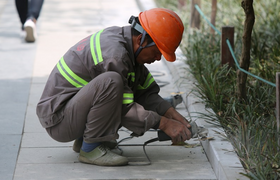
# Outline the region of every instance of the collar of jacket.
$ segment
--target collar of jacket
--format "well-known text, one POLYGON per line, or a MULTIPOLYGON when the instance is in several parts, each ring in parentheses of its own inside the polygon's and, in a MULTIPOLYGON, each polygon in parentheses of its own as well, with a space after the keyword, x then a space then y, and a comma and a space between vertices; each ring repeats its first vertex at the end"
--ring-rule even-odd
POLYGON ((129 56, 132 62, 133 66, 137 65, 136 64, 136 61, 134 57, 133 47, 132 38, 132 34, 131 30, 132 30, 131 26, 124 26, 123 29, 123 33, 124 39, 125 39, 127 43, 126 47, 129 53, 129 56))

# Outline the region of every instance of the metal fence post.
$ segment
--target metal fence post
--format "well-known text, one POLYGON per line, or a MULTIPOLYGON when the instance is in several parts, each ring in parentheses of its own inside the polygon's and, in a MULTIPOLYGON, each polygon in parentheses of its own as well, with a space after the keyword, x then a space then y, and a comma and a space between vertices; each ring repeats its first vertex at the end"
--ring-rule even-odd
POLYGON ((228 67, 233 67, 234 65, 234 60, 231 54, 228 46, 226 42, 227 38, 229 40, 233 50, 234 48, 234 27, 227 26, 223 26, 225 27, 222 27, 222 31, 221 48, 221 61, 222 65, 227 64, 230 66, 228 67))

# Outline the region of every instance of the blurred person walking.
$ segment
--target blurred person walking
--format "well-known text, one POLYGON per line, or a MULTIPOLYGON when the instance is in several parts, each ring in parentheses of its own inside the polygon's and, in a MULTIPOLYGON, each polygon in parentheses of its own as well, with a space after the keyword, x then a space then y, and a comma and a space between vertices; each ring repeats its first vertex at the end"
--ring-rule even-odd
POLYGON ((36 38, 37 38, 36 25, 37 20, 40 14, 40 13, 44 0, 15 0, 15 2, 17 10, 20 20, 22 24, 22 31, 23 29, 26 33, 25 41, 28 42, 35 42, 36 38))

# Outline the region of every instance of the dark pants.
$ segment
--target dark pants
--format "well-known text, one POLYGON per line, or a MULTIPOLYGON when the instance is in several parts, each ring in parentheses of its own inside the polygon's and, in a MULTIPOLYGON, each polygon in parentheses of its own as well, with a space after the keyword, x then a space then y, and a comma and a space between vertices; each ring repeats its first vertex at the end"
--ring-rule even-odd
POLYGON ((16 6, 20 19, 20 20, 22 24, 23 25, 27 19, 34 18, 37 20, 39 16, 44 0, 15 0, 16 6))
POLYGON ((83 136, 85 142, 90 143, 107 141, 118 138, 118 134, 117 132, 121 125, 122 117, 122 111, 123 89, 123 81, 120 75, 115 72, 107 72, 98 76, 92 80, 77 93, 72 99, 68 101, 63 111, 64 117, 60 123, 52 127, 46 129, 50 136, 54 139, 60 142, 68 142, 83 136))

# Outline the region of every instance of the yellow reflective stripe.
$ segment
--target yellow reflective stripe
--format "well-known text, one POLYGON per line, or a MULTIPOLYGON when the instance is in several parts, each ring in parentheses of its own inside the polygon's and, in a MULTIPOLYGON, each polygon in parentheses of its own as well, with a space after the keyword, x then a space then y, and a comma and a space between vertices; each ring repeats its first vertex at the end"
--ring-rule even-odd
POLYGON ((93 60, 95 65, 99 63, 97 63, 97 57, 96 59, 95 53, 93 41, 94 41, 95 34, 93 34, 90 39, 90 47, 93 60))
POLYGON ((154 83, 154 79, 151 74, 152 73, 149 73, 144 84, 144 88, 145 86, 146 88, 150 86, 152 83, 153 81, 154 83))
POLYGON ((102 30, 98 32, 96 39, 96 46, 99 62, 99 63, 103 61, 101 48, 100 41, 100 34, 104 31, 102 30))
POLYGON ((133 93, 124 93, 123 96, 123 104, 128 104, 133 103, 134 99, 134 97, 133 93))
POLYGON ((133 72, 129 73, 128 74, 128 78, 127 78, 128 80, 131 75, 131 81, 134 82, 135 80, 135 73, 133 72))
POLYGON ((152 73, 149 73, 143 85, 144 86, 138 85, 138 89, 146 89, 155 81, 151 74, 152 73))
POLYGON ((93 34, 90 39, 90 47, 93 60, 95 65, 96 65, 101 62, 103 61, 101 48, 100 41, 100 34, 104 31, 102 30, 97 33, 93 34), (97 57, 96 55, 97 53, 97 57))
POLYGON ((77 75, 69 68, 65 62, 63 56, 57 64, 57 67, 59 71, 66 80, 74 86, 78 88, 85 86, 85 85, 89 83, 88 82, 81 78, 77 75), (62 67, 60 66, 62 65, 62 67), (60 64, 61 62, 61 65, 60 64))
POLYGON ((59 63, 57 63, 57 67, 59 71, 66 80, 74 86, 78 88, 82 87, 83 86, 79 84, 72 80, 62 69, 59 63))
POLYGON ((72 78, 73 78, 80 83, 85 86, 86 84, 87 86, 88 82, 81 78, 77 75, 69 68, 65 62, 64 58, 62 57, 60 61, 61 61, 61 63, 64 68, 68 73, 68 74, 72 76, 72 78))

